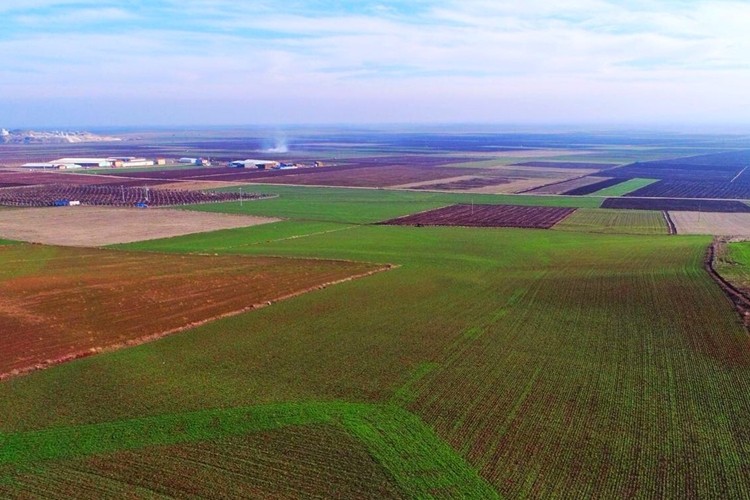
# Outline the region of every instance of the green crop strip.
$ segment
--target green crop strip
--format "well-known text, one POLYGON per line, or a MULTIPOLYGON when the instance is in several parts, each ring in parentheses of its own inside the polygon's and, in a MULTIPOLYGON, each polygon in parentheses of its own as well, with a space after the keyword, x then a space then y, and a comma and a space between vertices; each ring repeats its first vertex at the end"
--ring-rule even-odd
POLYGON ((659 181, 657 179, 653 179, 633 178, 635 179, 630 179, 610 187, 604 188, 589 195, 590 196, 596 196, 611 197, 622 196, 659 181))
POLYGON ((665 219, 661 212, 657 211, 631 210, 601 209, 584 209, 577 210, 552 228, 556 230, 616 234, 641 234, 648 235, 669 234, 665 219))
POLYGON ((141 448, 147 446, 211 440, 232 435, 271 430, 284 427, 325 423, 339 423, 352 435, 363 443, 407 495, 413 498, 442 497, 481 498, 499 498, 495 490, 469 465, 416 416, 396 406, 336 402, 314 403, 286 403, 162 415, 135 419, 0 435, 0 465, 29 466, 43 471, 43 462, 141 448))
MULTIPOLYGON (((506 204, 533 206, 584 207, 597 208, 601 202, 599 198, 554 196, 474 194, 468 193, 443 193, 379 189, 332 188, 270 185, 249 185, 242 190, 279 195, 275 198, 241 203, 235 202, 199 205, 184 208, 190 210, 268 216, 308 221, 323 221, 362 224, 371 223, 457 203, 506 204)), ((232 191, 238 188, 226 188, 221 191, 232 191)))

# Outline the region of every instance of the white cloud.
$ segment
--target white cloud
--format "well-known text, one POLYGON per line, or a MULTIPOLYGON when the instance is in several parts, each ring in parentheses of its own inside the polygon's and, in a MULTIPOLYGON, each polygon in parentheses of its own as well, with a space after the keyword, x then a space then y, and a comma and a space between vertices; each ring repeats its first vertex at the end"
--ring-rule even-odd
MULTIPOLYGON (((287 9, 274 2, 241 2, 188 0, 161 2, 157 10, 136 12, 120 4, 96 9, 80 5, 45 16, 38 12, 15 15, 21 23, 61 25, 88 22, 110 22, 111 28, 99 32, 71 29, 16 29, 0 40, 0 52, 11 55, 0 71, 1 94, 31 99, 41 94, 53 98, 172 98, 195 99, 208 97, 243 102, 298 100, 340 106, 343 114, 381 101, 381 107, 369 115, 395 114, 406 106, 429 118, 431 108, 462 120, 481 114, 484 121, 494 115, 507 120, 546 113, 560 120, 577 110, 593 118, 630 115, 682 117, 689 108, 694 116, 739 116, 738 105, 747 101, 744 90, 750 82, 750 39, 745 33, 750 21, 750 4, 721 0, 684 3, 662 2, 614 2, 602 0, 528 1, 520 2, 477 0, 434 2, 413 15, 403 16, 391 4, 365 13, 306 12, 303 4, 287 9), (157 14, 166 18, 148 19, 157 14)), ((36 2, 37 6, 67 2, 36 2)))

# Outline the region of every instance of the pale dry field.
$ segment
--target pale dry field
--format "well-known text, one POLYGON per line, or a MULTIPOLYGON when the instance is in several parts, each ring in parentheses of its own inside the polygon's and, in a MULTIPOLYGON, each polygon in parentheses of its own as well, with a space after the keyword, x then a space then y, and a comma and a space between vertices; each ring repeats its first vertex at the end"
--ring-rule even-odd
POLYGON ((396 189, 424 188, 429 190, 432 186, 439 191, 450 191, 472 193, 497 194, 511 194, 554 183, 561 182, 597 172, 597 170, 589 169, 570 169, 512 166, 498 166, 485 168, 487 173, 483 175, 468 175, 395 185, 389 187, 396 189), (467 180, 489 178, 498 178, 498 183, 479 187, 457 187, 445 188, 446 184, 467 180))
POLYGON ((750 237, 750 213, 717 213, 695 212, 670 211, 669 214, 675 225, 678 234, 703 234, 733 236, 750 237))
POLYGON ((528 192, 530 194, 562 194, 570 190, 594 184, 609 179, 605 177, 587 176, 589 177, 581 177, 553 184, 545 185, 528 192))
POLYGON ((66 246, 99 246, 176 236, 187 234, 257 225, 274 222, 280 220, 272 218, 166 209, 152 209, 78 206, 18 209, 0 211, 0 237, 7 239, 66 246))

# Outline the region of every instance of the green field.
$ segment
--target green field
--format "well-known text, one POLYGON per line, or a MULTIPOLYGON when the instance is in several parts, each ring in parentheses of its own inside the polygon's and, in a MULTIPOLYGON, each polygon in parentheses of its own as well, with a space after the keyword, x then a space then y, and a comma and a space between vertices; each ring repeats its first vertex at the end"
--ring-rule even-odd
POLYGON ((668 234, 668 229, 663 214, 658 211, 630 210, 602 209, 579 209, 559 223, 552 229, 566 231, 577 231, 597 233, 634 234, 654 235, 659 234, 668 234))
MULTIPOLYGON (((312 454, 312 447, 339 442, 342 456, 350 456, 361 484, 341 484, 342 491, 381 490, 407 496, 488 497, 487 483, 502 496, 587 496, 740 497, 750 494, 745 462, 750 441, 746 431, 750 404, 750 361, 736 355, 746 349, 747 336, 730 304, 701 267, 708 237, 634 236, 539 230, 355 225, 430 206, 439 206, 478 196, 388 191, 263 186, 282 195, 278 199, 243 203, 242 212, 299 219, 275 224, 124 245, 120 247, 140 251, 233 253, 346 259, 399 265, 390 271, 316 291, 256 311, 224 319, 148 344, 79 360, 0 383, 0 440, 3 444, 0 484, 11 492, 32 483, 43 489, 48 477, 76 478, 104 487, 117 479, 98 471, 124 468, 135 475, 140 469, 132 462, 163 463, 163 455, 199 445, 231 458, 238 440, 252 440, 299 426, 312 429, 309 441, 295 436, 299 451, 291 455, 281 443, 262 448, 262 455, 302 483, 328 467, 339 467, 330 453, 312 454)), ((621 215, 590 212, 598 227, 632 227, 621 215)), ((308 483, 297 492, 325 495, 325 482, 308 483)), ((144 488, 157 488, 166 479, 149 474, 144 464, 144 488)), ((512 196, 487 199, 562 202, 556 198, 512 196)), ((203 206, 203 210, 241 211, 238 203, 203 206)), ((239 457, 257 457, 260 443, 239 457)))
MULTIPOLYGON (((278 195, 277 198, 240 203, 236 202, 207 204, 195 206, 185 209, 215 212, 237 213, 288 218, 309 221, 327 221, 359 224, 376 222, 417 212, 429 210, 456 203, 509 204, 572 207, 598 207, 602 200, 597 198, 554 196, 508 195, 446 193, 434 193, 400 190, 341 188, 329 188, 273 185, 249 185, 242 190, 278 195)), ((228 188, 224 191, 236 190, 238 188, 228 188)))
POLYGON ((630 179, 615 185, 600 190, 590 194, 590 196, 596 196, 609 197, 622 196, 659 181, 656 179, 647 179, 633 178, 635 179, 630 179))

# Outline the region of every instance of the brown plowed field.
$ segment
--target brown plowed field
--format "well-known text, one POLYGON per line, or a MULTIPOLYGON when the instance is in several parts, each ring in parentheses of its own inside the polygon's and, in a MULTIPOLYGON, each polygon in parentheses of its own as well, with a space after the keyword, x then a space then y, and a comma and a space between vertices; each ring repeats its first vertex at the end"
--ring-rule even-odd
POLYGON ((550 168, 561 168, 584 169, 592 169, 601 170, 611 168, 617 166, 616 164, 612 164, 589 162, 581 162, 535 161, 529 161, 527 162, 515 163, 514 166, 550 168))
POLYGON ((23 186, 56 184, 61 185, 73 184, 74 185, 94 185, 105 184, 130 185, 139 185, 143 186, 156 185, 164 182, 157 179, 135 179, 137 180, 124 179, 113 176, 86 174, 76 174, 45 171, 20 171, 8 170, 6 171, 0 171, 0 183, 5 184, 23 186))
POLYGON ((467 190, 499 185, 508 184, 513 181, 511 179, 503 177, 472 177, 474 178, 457 180, 449 182, 445 182, 425 184, 410 187, 410 189, 427 190, 445 190, 449 191, 454 190, 467 190))
POLYGON ((300 175, 272 176, 254 179, 251 182, 302 185, 313 185, 355 187, 387 187, 474 174, 485 173, 480 169, 440 167, 404 166, 377 166, 343 170, 336 168, 324 168, 314 169, 314 174, 300 175))
POLYGON ((526 193, 533 194, 561 194, 574 189, 589 185, 594 184, 607 179, 606 177, 587 176, 581 177, 548 184, 526 191, 526 193))
POLYGON ((390 225, 435 226, 507 227, 548 229, 575 211, 573 208, 519 206, 511 205, 465 205, 459 204, 394 219, 380 223, 390 225))
POLYGON ((371 264, 320 260, 218 256, 178 255, 24 245, 9 245, 0 248, 0 378, 104 350, 141 342, 219 317, 239 312, 331 283, 383 269, 371 264))
POLYGON ((734 181, 725 182, 701 181, 664 180, 648 185, 624 196, 649 197, 703 198, 738 199, 750 199, 750 183, 741 178, 747 176, 746 171, 734 181))
POLYGON ((724 200, 689 199, 657 198, 616 197, 618 198, 606 198, 600 208, 651 210, 681 211, 704 212, 745 213, 750 211, 750 206, 738 201, 724 200))

